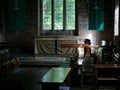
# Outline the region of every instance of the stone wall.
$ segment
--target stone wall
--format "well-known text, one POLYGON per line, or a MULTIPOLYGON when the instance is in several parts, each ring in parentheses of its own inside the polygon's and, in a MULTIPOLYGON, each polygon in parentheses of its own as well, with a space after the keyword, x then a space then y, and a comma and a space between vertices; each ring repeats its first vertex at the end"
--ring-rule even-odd
MULTIPOLYGON (((109 2, 106 0, 105 1, 105 29, 104 31, 88 30, 88 21, 87 4, 87 0, 76 0, 77 2, 77 8, 76 12, 77 16, 76 28, 77 26, 78 37, 80 37, 82 41, 83 40, 86 38, 88 38, 88 36, 92 36, 91 40, 92 42, 92 44, 100 44, 101 42, 101 40, 106 40, 108 42, 114 39, 113 34, 114 34, 113 25, 113 7, 112 5, 114 4, 111 2, 115 0, 109 0, 109 2)), ((34 49, 34 40, 36 36, 37 38, 38 24, 38 1, 36 0, 26 0, 26 11, 25 9, 26 15, 26 21, 25 19, 26 23, 26 28, 24 32, 10 32, 6 30, 6 19, 5 14, 7 13, 6 8, 5 8, 7 4, 6 3, 7 0, 2 0, 2 4, 1 2, 0 5, 3 5, 2 10, 1 9, 3 20, 2 18, 3 27, 0 33, 2 34, 2 36, 6 41, 11 42, 15 42, 24 44, 28 45, 34 49), (30 44, 25 44, 28 43, 30 44), (2 11, 3 10, 5 11, 2 11)))

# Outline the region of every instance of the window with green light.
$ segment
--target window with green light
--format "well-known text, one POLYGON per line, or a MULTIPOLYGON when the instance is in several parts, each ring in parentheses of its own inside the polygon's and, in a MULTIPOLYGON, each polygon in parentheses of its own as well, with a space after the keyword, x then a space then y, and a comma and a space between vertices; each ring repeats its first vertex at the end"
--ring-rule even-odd
POLYGON ((75 0, 40 0, 42 1, 41 6, 42 4, 42 10, 41 8, 42 14, 41 16, 42 20, 42 30, 51 30, 53 31, 58 30, 62 31, 71 30, 75 30, 75 0))

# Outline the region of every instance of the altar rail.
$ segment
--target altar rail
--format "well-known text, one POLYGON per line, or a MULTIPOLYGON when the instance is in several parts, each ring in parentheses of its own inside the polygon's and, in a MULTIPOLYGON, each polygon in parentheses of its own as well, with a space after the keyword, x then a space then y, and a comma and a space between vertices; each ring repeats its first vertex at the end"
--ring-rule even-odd
POLYGON ((82 40, 78 37, 73 37, 75 36, 71 37, 62 37, 54 38, 50 38, 46 37, 48 38, 43 38, 39 37, 35 38, 35 54, 63 54, 67 55, 70 54, 74 54, 76 52, 76 48, 72 47, 74 48, 62 48, 61 45, 64 44, 72 44, 70 43, 74 44, 77 44, 79 40, 82 40))

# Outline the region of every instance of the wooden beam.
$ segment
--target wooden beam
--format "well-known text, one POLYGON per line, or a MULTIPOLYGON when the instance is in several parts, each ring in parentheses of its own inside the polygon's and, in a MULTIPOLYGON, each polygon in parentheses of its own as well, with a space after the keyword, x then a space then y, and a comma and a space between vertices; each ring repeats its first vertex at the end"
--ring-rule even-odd
POLYGON ((80 47, 88 47, 95 48, 99 48, 101 46, 95 45, 91 45, 93 46, 86 44, 61 44, 61 47, 65 47, 63 48, 67 47, 65 48, 72 47, 76 48, 75 47, 77 48, 80 47))

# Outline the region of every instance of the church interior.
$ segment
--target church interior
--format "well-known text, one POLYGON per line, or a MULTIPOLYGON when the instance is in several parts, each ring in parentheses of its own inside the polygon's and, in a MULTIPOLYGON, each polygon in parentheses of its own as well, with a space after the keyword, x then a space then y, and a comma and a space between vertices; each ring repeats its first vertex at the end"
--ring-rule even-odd
POLYGON ((120 90, 120 34, 119 23, 120 19, 119 7, 120 3, 119 0, 1 0, 0 7, 0 89, 3 90, 11 89, 14 90, 61 90, 120 90))

